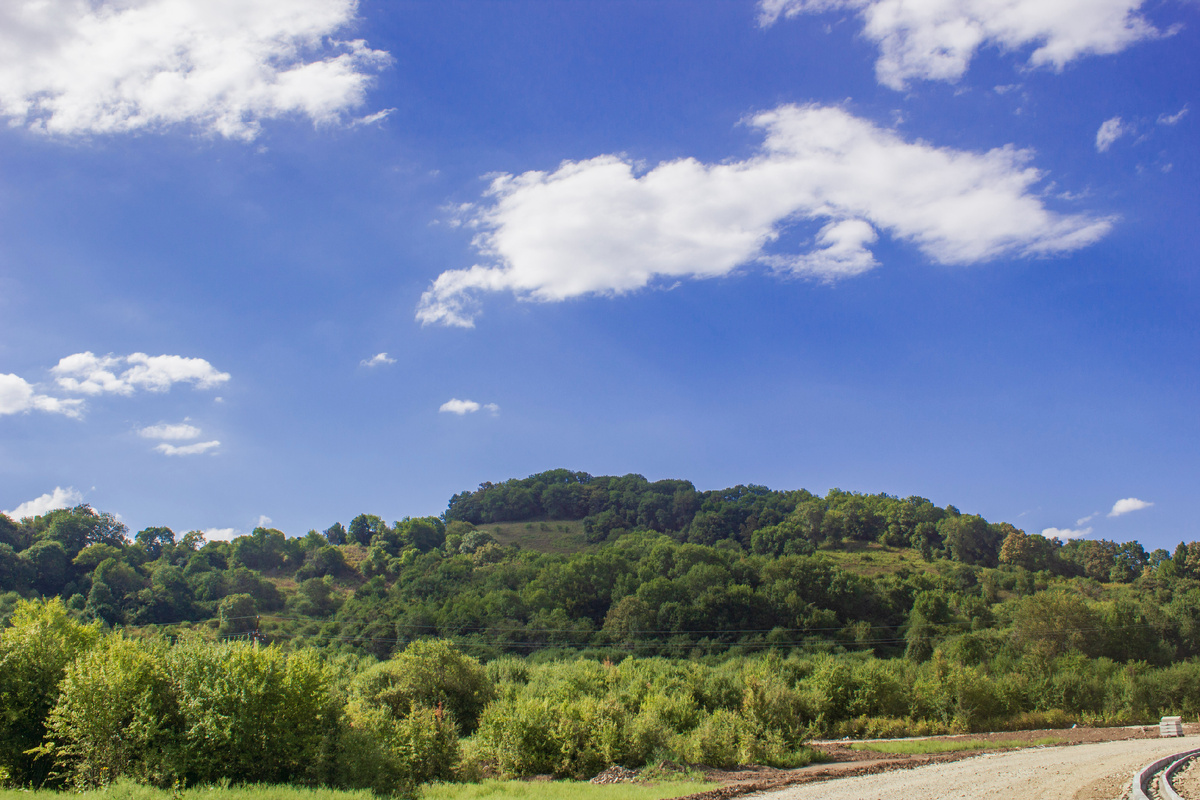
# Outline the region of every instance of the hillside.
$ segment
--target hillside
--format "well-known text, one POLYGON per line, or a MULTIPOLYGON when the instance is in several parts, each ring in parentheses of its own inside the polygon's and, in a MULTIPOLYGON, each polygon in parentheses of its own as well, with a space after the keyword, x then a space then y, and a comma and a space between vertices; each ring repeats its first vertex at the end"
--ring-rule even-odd
POLYGON ((668 655, 720 654, 731 648, 858 651, 925 659, 937 648, 969 639, 990 652, 997 644, 985 631, 1021 636, 1046 611, 1077 621, 1089 631, 1057 638, 1050 650, 1077 649, 1087 655, 1165 663, 1200 653, 1191 614, 1196 605, 1200 544, 1181 544, 1174 554, 1101 541, 1060 542, 920 499, 832 491, 822 498, 802 490, 777 491, 754 485, 700 493, 688 481, 659 481, 556 470, 456 494, 441 517, 408 518, 392 523, 368 514, 295 538, 265 527, 230 542, 204 542, 202 534, 155 526, 132 535, 113 517, 83 506, 17 522, 0 517, 0 615, 7 615, 20 597, 61 597, 78 617, 147 632, 193 628, 219 637, 247 637, 365 651, 382 658, 415 638, 448 636, 479 656, 579 648, 668 655))
POLYGON ((611 764, 638 766, 666 760, 717 765, 806 763, 808 736, 871 736, 1144 722, 1166 713, 1200 714, 1200 542, 1148 554, 1137 543, 1059 542, 924 500, 833 491, 824 496, 750 486, 700 493, 688 483, 554 471, 455 495, 443 516, 386 521, 368 513, 295 538, 265 527, 226 543, 157 526, 130 534, 117 518, 82 505, 19 521, 0 518, 0 769, 22 784, 53 784, 67 774, 81 787, 121 774, 164 786, 183 781, 293 782, 411 793, 418 782, 484 774, 588 776, 611 764))

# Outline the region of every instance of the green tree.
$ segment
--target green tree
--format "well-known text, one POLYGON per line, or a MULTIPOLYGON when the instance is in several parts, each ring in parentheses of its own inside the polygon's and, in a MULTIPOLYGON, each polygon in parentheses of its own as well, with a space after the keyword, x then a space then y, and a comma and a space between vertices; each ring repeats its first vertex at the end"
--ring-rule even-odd
POLYGON ((459 652, 450 642, 443 640, 421 640, 412 643, 390 661, 380 663, 364 671, 356 681, 354 693, 369 708, 387 707, 393 719, 405 717, 415 707, 444 708, 451 713, 466 734, 473 732, 484 707, 493 697, 493 688, 478 660, 459 652))
POLYGON ((244 635, 257 630, 258 614, 254 598, 248 594, 232 594, 222 599, 218 607, 219 621, 218 633, 223 636, 233 636, 244 635))
POLYGON ((937 528, 953 558, 961 563, 984 566, 996 566, 1001 542, 1013 530, 1010 525, 1005 528, 990 525, 979 515, 960 515, 945 518, 938 523, 937 528))
POLYGON ((0 632, 0 768, 6 769, 16 784, 40 786, 45 783, 52 766, 51 760, 31 752, 40 745, 45 735, 45 721, 59 694, 59 687, 67 667, 78 657, 93 647, 99 638, 98 629, 75 622, 60 599, 56 598, 47 602, 23 601, 17 605, 9 627, 0 632))
POLYGON ((1100 638, 1100 619, 1081 597, 1064 591, 1043 591, 1022 599, 1016 603, 1013 613, 1013 638, 1017 644, 1045 662, 1073 649, 1089 655, 1095 655, 1100 638))
POLYGON ((34 572, 33 587, 44 596, 52 596, 62 591, 68 581, 71 555, 60 541, 44 539, 37 542, 20 554, 31 565, 34 572))
POLYGON ((152 561, 156 560, 163 554, 164 548, 172 548, 175 543, 175 533, 168 527, 151 527, 142 530, 135 534, 134 541, 146 554, 147 560, 152 561))
POLYGON ((352 520, 346 535, 347 543, 369 546, 373 537, 389 529, 381 518, 375 515, 360 514, 352 520))
POLYGON ((232 548, 232 560, 250 569, 264 571, 276 569, 283 565, 285 559, 286 537, 280 530, 256 527, 249 536, 242 536, 234 540, 232 548))
POLYGON ((0 542, 0 592, 25 590, 33 580, 35 572, 29 561, 17 554, 9 544, 0 542))

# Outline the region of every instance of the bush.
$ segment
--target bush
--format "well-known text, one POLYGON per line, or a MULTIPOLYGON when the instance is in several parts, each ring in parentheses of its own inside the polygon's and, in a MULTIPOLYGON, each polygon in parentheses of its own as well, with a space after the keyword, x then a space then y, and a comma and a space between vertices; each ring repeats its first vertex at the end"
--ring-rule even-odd
POLYGON ((51 760, 31 752, 41 745, 45 732, 45 721, 58 696, 60 683, 68 666, 81 654, 92 648, 101 636, 96 626, 83 626, 73 620, 61 600, 56 598, 47 602, 21 601, 17 605, 11 619, 11 626, 0 633, 0 767, 7 771, 15 784, 40 786, 46 781, 51 769, 51 760))
POLYGON ((414 707, 442 708, 450 712, 465 733, 470 734, 477 727, 480 714, 496 692, 485 670, 477 660, 458 651, 450 642, 443 640, 425 640, 414 642, 392 660, 378 664, 368 669, 355 681, 354 692, 365 708, 387 707, 394 719, 404 718, 414 707))
POLYGON ((287 655, 276 647, 259 647, 241 642, 217 644, 191 640, 170 649, 167 658, 181 717, 181 742, 184 776, 191 782, 213 782, 224 779, 239 782, 289 782, 312 785, 331 781, 333 746, 338 734, 339 708, 331 688, 330 676, 313 651, 303 650, 287 655))
POLYGON ((406 716, 396 719, 387 708, 367 708, 352 702, 347 711, 348 726, 342 740, 338 758, 338 782, 345 787, 369 789, 377 793, 411 793, 418 784, 435 780, 452 780, 459 757, 458 736, 453 717, 443 710, 419 706, 412 708, 406 716))
POLYGON ((57 704, 48 717, 48 737, 53 743, 45 748, 53 755, 58 766, 67 770, 75 787, 103 785, 123 775, 157 785, 167 785, 177 776, 173 761, 177 754, 179 720, 166 671, 163 648, 160 644, 144 644, 116 635, 105 638, 97 647, 84 654, 66 670, 57 704))

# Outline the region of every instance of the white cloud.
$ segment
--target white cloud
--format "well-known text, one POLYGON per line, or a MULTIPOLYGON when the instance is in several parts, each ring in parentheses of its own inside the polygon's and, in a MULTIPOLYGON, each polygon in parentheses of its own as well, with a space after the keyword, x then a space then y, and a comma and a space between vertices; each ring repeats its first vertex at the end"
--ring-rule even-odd
POLYGON ((146 438, 153 438, 167 440, 184 440, 198 438, 201 434, 201 429, 186 422, 175 424, 163 423, 143 428, 138 431, 139 435, 146 438))
POLYGON ((71 417, 79 417, 82 412, 83 401, 78 399, 60 399, 37 393, 33 386, 15 374, 0 374, 0 416, 26 412, 33 410, 62 414, 71 417))
POLYGON ((439 413, 452 413, 461 416, 471 413, 475 413, 481 410, 487 411, 492 416, 497 416, 501 408, 495 403, 491 403, 481 404, 475 401, 454 398, 442 404, 439 408, 439 413))
POLYGON ((1117 517, 1131 512, 1141 510, 1153 506, 1155 503, 1145 501, 1132 497, 1118 500, 1113 506, 1107 516, 1111 518, 1117 517))
POLYGON ((272 524, 273 520, 268 516, 264 515, 260 515, 257 520, 256 527, 268 527, 272 524))
POLYGON ((439 413, 453 413, 461 416, 470 413, 474 413, 480 410, 481 406, 478 402, 467 400, 461 400, 453 397, 452 399, 442 404, 439 408, 439 413))
POLYGON ((1132 127, 1125 124, 1120 116, 1116 116, 1103 122, 1096 133, 1095 146, 1097 151, 1102 153, 1107 151, 1116 140, 1133 131, 1132 127))
POLYGON ((206 540, 211 541, 229 541, 241 535, 236 528, 209 528, 202 531, 206 540))
POLYGON ((779 270, 831 280, 861 273, 877 264, 869 247, 881 231, 913 244, 932 261, 948 264, 971 264, 1002 256, 1038 256, 1079 249, 1107 234, 1113 220, 1083 214, 1065 215, 1048 210, 1033 188, 1043 175, 1029 165, 1032 153, 1007 146, 979 154, 910 141, 836 107, 786 105, 757 115, 748 122, 766 138, 759 152, 746 160, 707 164, 689 158, 665 162, 639 176, 631 160, 610 154, 560 165, 556 171, 497 176, 487 192, 490 202, 471 207, 467 224, 479 229, 474 245, 491 263, 442 272, 423 295, 415 315, 421 323, 473 327, 478 293, 508 290, 525 300, 557 301, 588 294, 618 294, 641 289, 657 279, 706 278, 726 275, 755 260, 779 270), (785 228, 801 221, 823 224, 809 252, 785 255, 764 252, 785 228))
POLYGON ((914 78, 955 82, 965 73, 976 51, 990 45, 1009 52, 1034 47, 1029 57, 1029 66, 1059 69, 1082 56, 1115 54, 1137 42, 1163 35, 1139 13, 1143 0, 759 0, 759 23, 766 28, 779 18, 836 11, 854 11, 862 18, 864 35, 880 47, 875 72, 880 83, 900 91, 914 78))
POLYGON ((1186 103, 1178 112, 1172 115, 1162 114, 1157 119, 1158 124, 1162 125, 1173 126, 1182 120, 1187 114, 1189 109, 1186 103))
POLYGON ((83 503, 83 495, 72 487, 55 487, 53 492, 44 494, 32 500, 24 502, 11 511, 2 512, 16 521, 26 517, 41 516, 55 509, 70 508, 83 503))
POLYGON ((157 445, 154 450, 167 456, 184 456, 202 454, 211 451, 220 446, 220 441, 214 440, 213 441, 203 442, 180 446, 172 445, 164 442, 157 445))
POLYGON ((396 364, 396 359, 389 357, 386 352, 381 352, 369 359, 365 359, 360 362, 360 366, 371 368, 384 365, 396 364))
POLYGON ((262 120, 300 114, 318 123, 336 122, 362 103, 373 72, 391 59, 386 53, 370 49, 363 40, 336 39, 355 22, 358 0, 8 0, 0 5, 0 114, 14 124, 57 135, 107 134, 190 124, 207 133, 247 140, 257 135, 262 120))
POLYGON ((1077 520, 1076 524, 1081 527, 1099 515, 1100 512, 1095 512, 1091 514, 1077 520))
POLYGON ((206 359, 171 355, 149 356, 143 353, 134 353, 128 356, 97 356, 90 352, 83 352, 62 358, 51 370, 59 386, 65 390, 92 395, 107 393, 130 395, 139 389, 157 392, 167 391, 175 383, 192 383, 198 389, 210 389, 228 381, 231 375, 217 371, 206 359))
POLYGON ((1056 538, 1064 541, 1067 540, 1085 537, 1091 533, 1093 529, 1090 527, 1079 529, 1062 529, 1050 527, 1042 530, 1042 536, 1049 538, 1056 538))

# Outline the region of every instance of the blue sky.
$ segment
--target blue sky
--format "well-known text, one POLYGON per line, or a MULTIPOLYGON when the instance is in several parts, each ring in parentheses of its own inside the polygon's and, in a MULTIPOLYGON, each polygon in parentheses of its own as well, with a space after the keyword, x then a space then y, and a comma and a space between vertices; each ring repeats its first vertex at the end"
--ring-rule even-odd
POLYGON ((1198 294, 1200 7, 1194 0, 909 0, 533 1, 215 0, 19 1, 0 9, 0 376, 0 508, 27 513, 82 499, 130 524, 244 533, 266 518, 292 536, 367 512, 391 518, 440 512, 455 491, 555 467, 692 480, 702 490, 742 483, 919 495, 1028 529, 1171 546, 1196 537, 1198 294))

